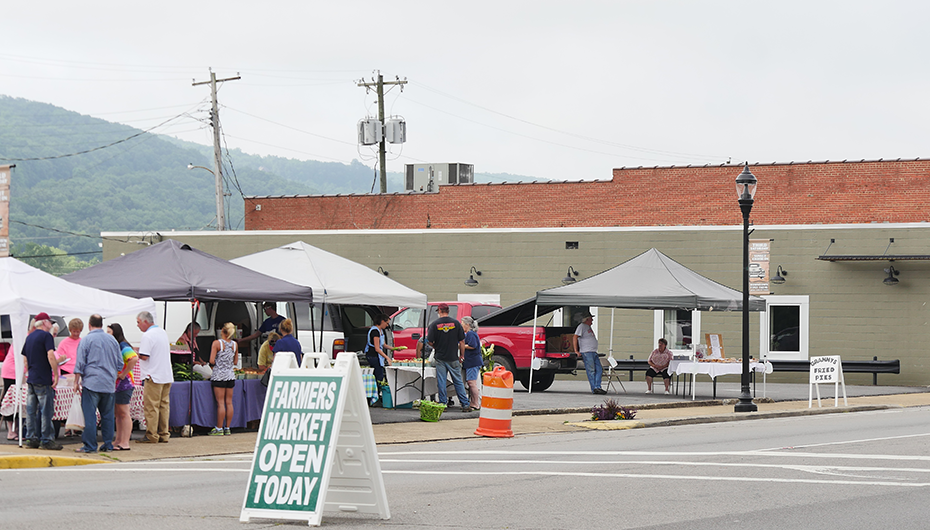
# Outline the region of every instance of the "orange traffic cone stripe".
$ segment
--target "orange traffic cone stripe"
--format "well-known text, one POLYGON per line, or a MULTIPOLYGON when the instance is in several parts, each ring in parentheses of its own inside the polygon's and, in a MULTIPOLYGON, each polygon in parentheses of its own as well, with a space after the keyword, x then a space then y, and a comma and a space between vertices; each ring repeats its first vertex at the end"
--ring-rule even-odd
POLYGON ((512 424, 513 389, 513 374, 502 367, 498 366, 494 371, 485 373, 483 377, 483 388, 478 430, 474 431, 476 435, 494 437, 513 437, 512 424))

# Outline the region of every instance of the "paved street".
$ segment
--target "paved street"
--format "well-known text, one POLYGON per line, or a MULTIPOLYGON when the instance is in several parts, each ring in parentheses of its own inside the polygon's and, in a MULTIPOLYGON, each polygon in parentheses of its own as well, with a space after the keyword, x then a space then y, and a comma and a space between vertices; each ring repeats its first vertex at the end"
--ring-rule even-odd
MULTIPOLYGON (((500 439, 477 438, 457 441, 378 446, 392 517, 388 522, 334 514, 324 518, 324 526, 360 528, 392 527, 409 528, 745 528, 866 527, 923 528, 923 503, 930 483, 930 407, 615 431, 581 431, 500 439)), ((0 488, 3 492, 4 528, 36 528, 57 520, 76 530, 115 526, 138 528, 225 528, 236 525, 247 479, 248 455, 226 456, 71 467, 0 471, 0 488)), ((271 521, 256 521, 242 528, 272 527, 271 521)))

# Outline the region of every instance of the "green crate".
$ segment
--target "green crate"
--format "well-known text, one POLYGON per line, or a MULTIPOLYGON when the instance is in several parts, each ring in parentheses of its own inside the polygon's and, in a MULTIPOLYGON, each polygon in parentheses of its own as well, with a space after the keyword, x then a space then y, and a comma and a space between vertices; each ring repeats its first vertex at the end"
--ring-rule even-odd
POLYGON ((438 422, 443 412, 446 408, 446 404, 441 404, 430 401, 422 400, 419 406, 420 414, 420 418, 422 421, 433 422, 438 422))

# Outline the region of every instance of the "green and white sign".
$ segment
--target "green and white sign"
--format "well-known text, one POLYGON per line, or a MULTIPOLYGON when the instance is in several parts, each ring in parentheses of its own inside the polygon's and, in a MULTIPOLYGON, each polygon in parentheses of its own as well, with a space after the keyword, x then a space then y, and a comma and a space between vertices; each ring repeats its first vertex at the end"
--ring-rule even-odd
POLYGON ((319 377, 312 380, 296 376, 280 376, 269 385, 258 443, 258 455, 254 462, 246 506, 250 508, 275 510, 318 511, 321 485, 333 434, 333 421, 342 378, 336 377, 319 377))
POLYGON ((331 369, 320 355, 307 354, 304 367, 297 367, 295 356, 278 353, 273 365, 240 521, 247 522, 253 517, 307 520, 312 525, 320 525, 323 510, 376 513, 387 520, 389 513, 358 361, 354 354, 341 354, 331 369), (341 484, 331 501, 327 499, 327 490, 334 477, 341 484), (340 434, 346 427, 352 431, 340 446, 340 434), (308 367, 319 360, 320 368, 308 367))

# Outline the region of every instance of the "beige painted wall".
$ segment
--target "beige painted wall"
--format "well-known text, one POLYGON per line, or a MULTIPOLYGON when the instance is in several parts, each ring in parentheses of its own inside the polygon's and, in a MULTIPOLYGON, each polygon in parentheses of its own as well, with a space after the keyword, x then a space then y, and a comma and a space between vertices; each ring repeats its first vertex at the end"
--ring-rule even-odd
MULTIPOLYGON (((654 247, 684 265, 729 287, 741 288, 741 227, 661 227, 645 229, 618 228, 509 230, 278 232, 179 232, 162 234, 223 258, 230 259, 300 240, 376 269, 380 266, 390 272, 390 278, 427 294, 431 301, 456 299, 459 293, 498 293, 504 306, 532 297, 536 290, 560 285, 569 265, 580 272, 580 280, 612 267, 654 247), (472 265, 482 271, 477 288, 468 288, 463 284, 472 265), (566 250, 566 241, 578 241, 578 250, 566 250)), ((922 348, 930 344, 930 307, 930 261, 897 261, 892 264, 901 271, 899 286, 889 287, 882 284, 889 261, 833 262, 815 260, 836 239, 828 254, 883 254, 892 236, 895 240, 887 254, 930 254, 930 226, 920 223, 895 225, 756 226, 752 239, 772 238, 771 267, 781 266, 789 272, 785 285, 773 286, 774 294, 810 296, 810 354, 840 355, 847 359, 901 359, 902 375, 879 375, 880 384, 927 385, 930 380, 930 364, 922 348)), ((643 358, 652 350, 653 313, 649 311, 618 310, 614 330, 614 356, 643 358)), ((740 356, 740 313, 703 313, 702 332, 722 333, 728 356, 740 356)), ((143 248, 137 242, 123 243, 115 240, 153 241, 153 233, 104 233, 104 260, 143 248)), ((607 352, 610 310, 605 308, 599 314, 600 351, 607 352)), ((752 356, 759 355, 759 315, 751 315, 750 346, 752 356)), ((806 375, 776 374, 771 380, 806 382, 806 375)), ((847 375, 848 384, 871 384, 871 375, 847 375)))

